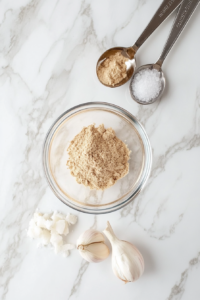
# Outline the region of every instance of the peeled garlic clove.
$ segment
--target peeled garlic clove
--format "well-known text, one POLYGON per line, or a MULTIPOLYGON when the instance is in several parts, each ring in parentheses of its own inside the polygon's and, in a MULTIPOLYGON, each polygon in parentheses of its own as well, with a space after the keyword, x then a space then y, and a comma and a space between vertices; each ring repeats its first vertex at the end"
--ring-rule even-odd
POLYGON ((50 241, 53 246, 59 245, 60 246, 64 245, 63 244, 63 240, 62 236, 58 235, 60 234, 52 233, 51 236, 50 241))
POLYGON ((44 213, 43 217, 47 220, 51 218, 51 214, 47 213, 44 213))
POLYGON ((57 235, 58 234, 54 227, 55 226, 53 226, 50 231, 52 236, 53 234, 57 235))
POLYGON ((53 228, 54 222, 51 220, 46 220, 45 225, 46 225, 46 229, 51 230, 53 228))
POLYGON ((65 221, 65 228, 63 234, 65 237, 69 232, 69 225, 67 221, 65 221))
POLYGON ((46 219, 42 216, 38 216, 37 219, 37 226, 41 228, 45 228, 46 230, 46 219))
POLYGON ((89 262, 93 262, 97 263, 102 261, 106 259, 109 255, 109 249, 106 244, 102 243, 97 243, 86 245, 80 245, 78 249, 79 249, 79 252, 82 257, 89 262))
POLYGON ((77 216, 70 214, 68 214, 66 218, 67 222, 70 224, 74 225, 77 221, 77 216))
POLYGON ((53 216, 52 214, 51 219, 55 222, 59 220, 65 220, 65 216, 61 214, 56 211, 54 211, 53 216))
POLYGON ((50 233, 48 230, 44 229, 42 232, 41 236, 42 242, 42 244, 46 246, 47 245, 50 243, 51 234, 50 233))
POLYGON ((126 283, 135 281, 140 278, 140 277, 143 273, 144 269, 144 261, 142 255, 138 249, 135 246, 128 242, 120 240, 116 237, 111 226, 109 222, 107 222, 107 228, 103 231, 109 240, 112 246, 112 266, 114 274, 120 279, 126 283))
POLYGON ((66 221, 64 220, 60 220, 55 223, 55 228, 58 234, 63 234, 65 229, 66 221))
POLYGON ((34 239, 35 238, 37 238, 41 237, 42 233, 43 230, 39 227, 36 225, 34 225, 33 230, 34 239))
POLYGON ((80 254, 83 258, 89 262, 100 262, 107 258, 108 257, 110 252, 109 249, 105 243, 104 244, 105 239, 102 233, 92 229, 86 231, 81 235, 77 241, 77 250, 78 248, 80 254))

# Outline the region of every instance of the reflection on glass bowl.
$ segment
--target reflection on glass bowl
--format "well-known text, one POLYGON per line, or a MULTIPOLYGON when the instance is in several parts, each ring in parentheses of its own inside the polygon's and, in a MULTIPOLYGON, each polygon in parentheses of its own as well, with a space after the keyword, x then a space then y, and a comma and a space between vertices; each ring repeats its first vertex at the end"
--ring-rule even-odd
POLYGON ((70 109, 61 115, 54 123, 51 127, 46 136, 43 149, 43 165, 45 174, 48 182, 55 195, 68 206, 82 212, 94 214, 101 214, 115 211, 123 207, 129 203, 144 187, 150 174, 152 161, 152 156, 150 142, 144 129, 134 116, 127 111, 118 106, 103 102, 89 102, 77 106, 70 109), (104 124, 105 128, 111 127, 116 131, 116 136, 126 144, 131 151, 129 163, 129 173, 123 178, 117 181, 115 185, 103 191, 91 190, 83 185, 78 184, 73 176, 71 176, 70 171, 66 165, 68 158, 67 149, 71 140, 85 127, 92 124, 98 125, 104 124))

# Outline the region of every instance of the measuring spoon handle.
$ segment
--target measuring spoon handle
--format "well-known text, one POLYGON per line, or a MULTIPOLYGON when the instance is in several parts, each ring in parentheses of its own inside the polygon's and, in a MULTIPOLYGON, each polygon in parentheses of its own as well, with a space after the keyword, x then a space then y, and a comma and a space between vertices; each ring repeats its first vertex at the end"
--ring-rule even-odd
POLYGON ((161 4, 160 6, 145 29, 144 30, 136 42, 133 47, 136 52, 140 47, 146 40, 157 28, 174 10, 178 7, 182 0, 164 0, 161 4))
POLYGON ((180 35, 182 31, 186 25, 196 8, 200 1, 200 0, 183 0, 179 10, 176 17, 170 33, 168 38, 161 55, 159 59, 156 64, 157 65, 162 66, 163 62, 171 49, 180 35))

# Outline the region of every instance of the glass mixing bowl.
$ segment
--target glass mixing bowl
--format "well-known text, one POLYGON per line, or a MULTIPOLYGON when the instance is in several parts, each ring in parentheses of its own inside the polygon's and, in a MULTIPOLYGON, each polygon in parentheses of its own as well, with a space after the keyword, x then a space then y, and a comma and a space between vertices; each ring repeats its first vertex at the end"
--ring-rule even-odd
POLYGON ((55 195, 64 203, 72 208, 82 212, 94 214, 101 214, 115 211, 127 205, 144 187, 150 174, 152 161, 152 155, 150 143, 146 133, 142 126, 132 114, 118 106, 103 102, 89 102, 73 107, 62 114, 53 124, 47 134, 44 142, 43 151, 43 165, 45 174, 48 182, 55 195), (83 185, 78 184, 70 172, 66 165, 68 158, 67 149, 71 140, 85 127, 92 124, 98 125, 104 124, 106 128, 112 127, 115 131, 117 137, 126 143, 131 152, 129 163, 129 173, 123 178, 119 180, 111 187, 103 191, 91 190, 83 185))

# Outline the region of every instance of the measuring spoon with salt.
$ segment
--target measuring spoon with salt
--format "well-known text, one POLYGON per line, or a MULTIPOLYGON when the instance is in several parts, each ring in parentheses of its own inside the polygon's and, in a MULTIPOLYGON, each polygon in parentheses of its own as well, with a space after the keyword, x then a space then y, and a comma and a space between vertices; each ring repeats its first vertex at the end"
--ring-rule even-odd
POLYGON ((164 0, 152 18, 147 26, 142 33, 138 39, 132 47, 115 47, 108 50, 103 53, 100 57, 98 61, 96 66, 96 70, 97 76, 100 82, 105 86, 113 88, 118 87, 124 84, 130 79, 133 74, 136 67, 136 64, 135 55, 138 50, 142 45, 148 38, 159 26, 180 4, 182 0, 164 0), (107 59, 113 55, 117 54, 118 52, 124 56, 129 59, 126 63, 126 74, 127 76, 121 81, 114 85, 109 85, 102 82, 98 75, 98 70, 102 63, 107 59))
POLYGON ((131 79, 129 88, 130 90, 131 97, 137 102, 144 105, 150 104, 154 102, 160 98, 165 88, 166 80, 164 74, 162 70, 162 65, 165 59, 173 46, 191 17, 196 8, 200 1, 200 0, 183 0, 181 4, 170 33, 161 55, 157 62, 154 64, 150 64, 144 65, 138 68, 131 79), (155 94, 151 99, 145 100, 148 94, 155 94), (156 80, 153 83, 153 77, 156 80))

